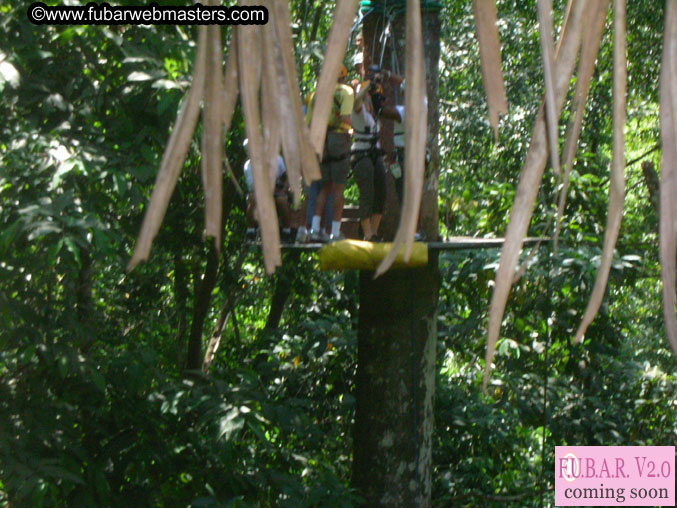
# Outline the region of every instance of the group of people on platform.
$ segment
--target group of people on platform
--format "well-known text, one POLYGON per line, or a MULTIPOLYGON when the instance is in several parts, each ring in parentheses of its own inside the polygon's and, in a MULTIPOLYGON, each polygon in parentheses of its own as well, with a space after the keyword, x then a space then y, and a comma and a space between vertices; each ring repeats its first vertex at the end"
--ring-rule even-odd
MULTIPOLYGON (((366 67, 362 53, 357 53, 352 60, 354 71, 358 77, 347 85, 348 72, 344 64, 340 67, 329 118, 324 148, 320 164, 321 180, 314 182, 306 189, 307 203, 305 225, 299 226, 293 239, 289 223, 289 188, 283 159, 279 156, 274 195, 281 226, 282 241, 322 243, 344 239, 341 224, 344 202, 344 192, 351 170, 359 192, 359 217, 363 240, 381 241, 378 232, 386 201, 386 172, 391 171, 398 199, 402 200, 404 133, 404 105, 386 105, 384 86, 392 87, 401 100, 405 81, 398 75, 374 66, 366 67), (386 120, 392 120, 393 130, 385 136, 382 127, 386 120)), ((247 213, 248 226, 255 225, 255 207, 253 202, 251 169, 249 159, 244 166, 245 180, 249 191, 247 213)), ((310 123, 314 106, 314 92, 306 100, 306 123, 310 123)))

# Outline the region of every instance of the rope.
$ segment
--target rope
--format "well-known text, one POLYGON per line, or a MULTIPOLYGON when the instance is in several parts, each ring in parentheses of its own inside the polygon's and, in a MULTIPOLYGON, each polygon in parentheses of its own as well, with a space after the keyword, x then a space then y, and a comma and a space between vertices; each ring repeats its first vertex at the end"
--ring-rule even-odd
POLYGON ((381 49, 378 67, 383 68, 383 62, 386 46, 389 40, 392 40, 391 35, 391 19, 389 15, 386 20, 384 29, 380 36, 379 41, 381 44, 381 49))
MULTIPOLYGON (((377 35, 381 30, 381 32, 385 29, 385 21, 382 21, 385 19, 385 15, 381 15, 378 20, 376 28, 373 34, 371 48, 371 57, 370 62, 374 62, 374 59, 376 47, 376 41, 377 35), (383 22, 384 24, 384 28, 382 29, 378 26, 383 22)), ((375 6, 370 12, 376 12, 375 6)), ((385 10, 385 4, 384 7, 385 10)))
MULTIPOLYGON (((391 54, 396 55, 393 39, 390 32, 391 22, 395 17, 406 13, 406 0, 361 0, 358 19, 352 28, 351 33, 356 30, 358 25, 361 24, 366 17, 373 13, 380 14, 379 24, 383 19, 383 27, 379 41, 382 45, 379 63, 379 67, 383 67, 383 60, 386 46, 389 40, 391 44, 391 54)), ((422 12, 433 12, 440 11, 443 7, 442 2, 435 0, 421 0, 420 4, 422 12)), ((379 27, 377 24, 372 43, 372 50, 371 61, 374 61, 376 43, 376 34, 380 33, 379 27)), ((391 69, 399 74, 399 64, 394 56, 391 69)))
MULTIPOLYGON (((401 76, 402 74, 400 68, 399 61, 397 55, 397 49, 396 49, 394 37, 390 37, 389 40, 390 45, 391 63, 391 71, 396 74, 401 76)), ((395 104, 400 104, 400 87, 398 86, 394 88, 395 104)))
MULTIPOLYGON (((354 23, 352 27, 350 32, 352 37, 352 35, 362 23, 365 17, 367 17, 372 11, 373 13, 373 9, 369 9, 365 10, 360 9, 359 11, 358 9, 358 17, 356 21, 354 23)), ((304 19, 304 24, 305 22, 305 17, 304 19)))
MULTIPOLYGON (((406 13, 406 0, 362 0, 360 3, 359 16, 357 21, 354 25, 352 31, 356 30, 366 17, 372 14, 377 14, 379 15, 372 39, 371 50, 371 62, 375 62, 377 36, 381 46, 378 62, 379 68, 383 68, 383 63, 386 49, 389 45, 391 57, 390 69, 396 74, 401 75, 401 70, 397 55, 394 38, 392 32, 392 23, 396 17, 406 13)), ((426 12, 435 12, 441 10, 443 6, 441 2, 436 0, 421 0, 421 11, 426 12)), ((395 102, 399 104, 399 90, 395 89, 395 102)))

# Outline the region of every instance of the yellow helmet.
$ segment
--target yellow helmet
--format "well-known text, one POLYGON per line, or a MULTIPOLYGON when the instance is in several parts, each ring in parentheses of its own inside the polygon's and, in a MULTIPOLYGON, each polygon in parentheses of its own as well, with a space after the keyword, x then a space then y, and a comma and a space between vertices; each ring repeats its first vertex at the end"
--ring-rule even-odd
POLYGON ((344 64, 341 64, 339 70, 338 75, 338 79, 341 79, 346 77, 347 75, 347 70, 344 64))

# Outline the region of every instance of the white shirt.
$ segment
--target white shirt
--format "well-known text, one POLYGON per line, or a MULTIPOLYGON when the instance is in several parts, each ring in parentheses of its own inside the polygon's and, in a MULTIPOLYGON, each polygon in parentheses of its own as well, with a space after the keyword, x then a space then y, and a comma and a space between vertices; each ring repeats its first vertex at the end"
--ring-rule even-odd
MULTIPOLYGON (((253 188, 253 177, 251 169, 251 160, 249 159, 244 163, 243 171, 248 192, 252 192, 253 188)), ((274 189, 275 181, 286 173, 286 169, 283 158, 278 154, 278 162, 275 176, 271 180, 271 189, 274 189)))
POLYGON ((353 150, 366 150, 371 148, 374 146, 377 136, 376 123, 372 115, 368 112, 366 107, 363 105, 358 113, 353 110, 351 114, 351 121, 353 129, 353 142, 351 148, 353 150))

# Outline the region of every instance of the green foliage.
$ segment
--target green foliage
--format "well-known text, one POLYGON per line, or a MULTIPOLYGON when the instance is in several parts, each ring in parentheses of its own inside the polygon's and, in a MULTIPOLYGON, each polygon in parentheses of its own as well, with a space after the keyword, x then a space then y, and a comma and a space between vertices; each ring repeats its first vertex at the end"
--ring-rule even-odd
POLYGON ((552 467, 555 445, 653 445, 672 442, 677 428, 677 415, 673 402, 677 388, 673 358, 662 338, 658 301, 639 300, 638 294, 657 294, 648 290, 649 278, 634 287, 642 257, 629 255, 614 260, 609 291, 619 302, 603 306, 581 346, 570 343, 583 311, 596 273, 589 260, 599 255, 599 249, 564 249, 551 261, 544 246, 524 279, 514 288, 497 351, 496 367, 487 397, 480 393, 484 354, 484 325, 498 252, 456 254, 446 259, 439 320, 440 347, 437 392, 435 464, 435 497, 441 506, 461 503, 505 506, 501 496, 518 496, 520 506, 539 506, 541 489, 549 500, 554 488, 552 467), (545 478, 542 471, 542 427, 546 426, 545 478), (543 413, 543 392, 547 372, 547 413, 543 413))
MULTIPOLYGON (((203 215, 197 143, 193 143, 149 262, 126 274, 125 269, 172 122, 190 80, 195 30, 171 26, 36 27, 27 23, 24 4, 9 2, 0 6, 0 222, 0 505, 43 507, 135 506, 256 507, 351 507, 360 501, 350 487, 357 300, 355 274, 321 274, 313 257, 304 255, 283 275, 291 280, 292 293, 278 329, 264 331, 275 281, 264 274, 259 251, 246 252, 238 270, 244 226, 243 200, 228 195, 227 230, 203 335, 206 343, 224 305, 229 314, 209 377, 184 370, 186 347, 208 251, 201 233, 203 215)), ((497 354, 493 382, 486 397, 479 390, 484 357, 486 314, 499 252, 464 252, 443 257, 438 326, 439 348, 434 445, 434 505, 505 506, 500 496, 513 496, 519 506, 537 506, 542 489, 550 497, 555 444, 671 444, 677 431, 677 379, 662 325, 655 214, 638 163, 628 167, 626 209, 605 303, 581 346, 570 344, 591 291, 605 223, 610 151, 611 37, 606 35, 588 106, 564 222, 562 248, 555 257, 543 246, 512 293, 497 354), (543 475, 542 438, 545 427, 545 479, 543 475), (547 412, 542 413, 547 372, 547 412)), ((499 143, 494 142, 487 120, 470 2, 448 0, 442 12, 440 217, 445 234, 500 236, 506 226, 542 85, 534 2, 498 1, 499 23, 510 111, 501 123, 499 143)), ((657 78, 663 17, 662 2, 628 4, 629 107, 627 159, 638 158, 658 143, 657 78)), ((297 56, 304 94, 315 83, 331 22, 332 1, 294 0, 291 4, 297 56)), ((553 208, 554 180, 548 171, 529 234, 543 234, 553 208)), ((225 148, 236 173, 243 163, 241 114, 238 110, 225 148)), ((658 169, 659 151, 648 157, 658 169)), ((555 2, 560 18, 564 2, 555 2)))
POLYGON ((351 401, 338 396, 334 405, 324 404, 332 383, 341 386, 347 375, 342 369, 348 344, 336 338, 333 348, 308 350, 308 358, 297 362, 284 353, 286 339, 267 350, 258 342, 257 355, 242 368, 215 373, 213 380, 168 378, 157 366, 158 358, 150 349, 131 349, 112 356, 87 357, 68 347, 40 344, 1 354, 1 371, 15 373, 4 377, 0 386, 2 414, 0 435, 3 488, 17 506, 283 506, 352 506, 353 495, 336 478, 341 469, 345 469, 349 454, 346 437, 351 401), (342 428, 333 428, 339 414, 344 414, 342 428), (326 384, 315 382, 326 375, 326 384), (312 393, 318 385, 320 393, 312 393))
MULTIPOLYGON (((546 428, 545 464, 552 464, 555 444, 639 444, 672 443, 677 427, 674 404, 677 382, 661 319, 656 218, 638 162, 626 168, 627 192, 624 217, 605 302, 588 332, 583 347, 570 344, 592 289, 605 228, 611 139, 611 36, 606 34, 593 81, 577 158, 572 173, 559 255, 549 261, 546 246, 532 262, 524 277, 513 289, 503 325, 489 398, 478 393, 483 367, 486 315, 498 253, 470 253, 450 257, 445 271, 439 322, 441 346, 437 392, 435 498, 441 506, 505 505, 506 496, 521 506, 539 505, 541 489, 552 493, 551 467, 542 479, 542 428, 546 428), (544 371, 548 368, 547 413, 543 412, 544 371), (653 410, 648 426, 642 418, 653 410)), ((472 36, 472 8, 469 2, 449 2, 442 35, 441 98, 441 162, 440 207, 447 234, 500 236, 507 223, 515 186, 528 145, 532 119, 543 89, 534 2, 498 2, 503 64, 510 110, 502 120, 499 142, 494 142, 487 120, 476 41, 472 36)), ((629 98, 626 155, 628 162, 642 156, 658 143, 657 88, 663 17, 661 1, 628 14, 629 98)), ((529 234, 552 234, 544 228, 553 212, 554 179, 547 169, 529 234)), ((647 157, 659 168, 659 151, 647 157)))

